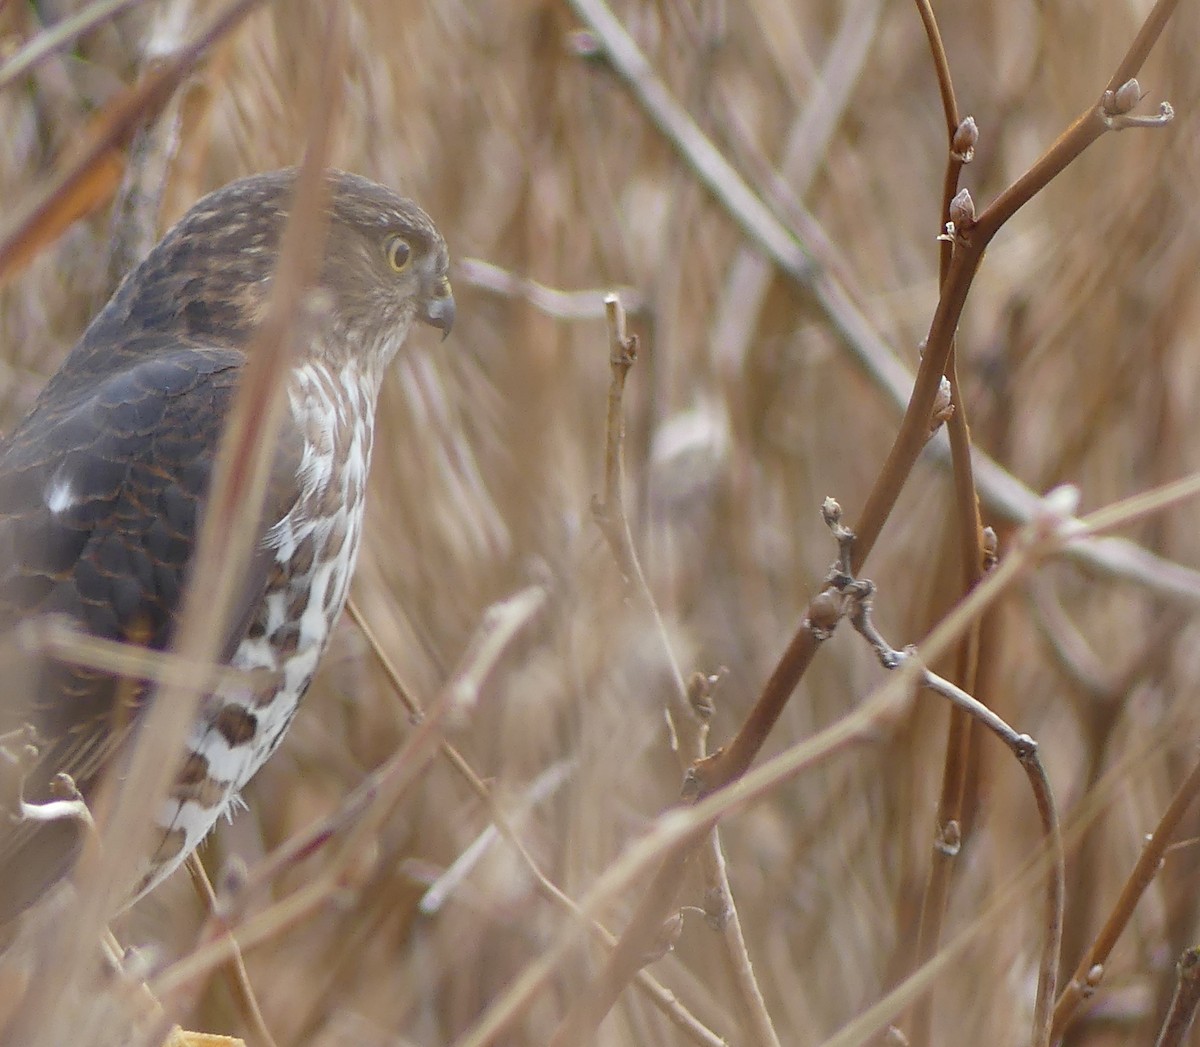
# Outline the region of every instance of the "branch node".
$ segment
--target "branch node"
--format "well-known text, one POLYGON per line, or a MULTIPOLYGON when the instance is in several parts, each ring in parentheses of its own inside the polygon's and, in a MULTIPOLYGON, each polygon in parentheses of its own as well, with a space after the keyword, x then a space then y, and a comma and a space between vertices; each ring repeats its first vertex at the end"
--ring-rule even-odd
POLYGON ((976 212, 972 197, 968 189, 964 187, 953 197, 949 205, 948 212, 948 219, 960 233, 967 233, 976 222, 976 212))
POLYGON ((707 674, 700 671, 693 672, 687 681, 687 697, 689 705, 701 721, 705 722, 710 721, 715 712, 715 704, 713 700, 713 694, 721 676, 728 670, 723 667, 717 673, 707 674))
POLYGON ((1013 739, 1012 746, 1014 754, 1022 763, 1029 763, 1037 758, 1038 744, 1032 737, 1026 734, 1020 734, 1013 739))
POLYGON ((972 197, 967 189, 963 188, 952 199, 948 208, 948 219, 938 240, 948 242, 955 246, 966 246, 968 242, 968 235, 976 224, 976 212, 972 197))
MULTIPOLYGON (((838 565, 834 567, 849 578, 853 576, 852 563, 852 552, 856 536, 854 531, 842 524, 842 508, 835 499, 828 497, 823 502, 821 510, 823 519, 838 544, 838 565)), ((833 579, 827 579, 832 585, 833 579)))
POLYGON ((704 895, 703 913, 708 926, 714 930, 721 931, 728 925, 731 915, 731 909, 727 892, 716 886, 708 888, 704 895))
POLYGON ((995 529, 988 525, 982 531, 983 571, 988 572, 995 568, 999 561, 999 540, 995 529))
POLYGON ((663 922, 656 937, 647 949, 640 959, 639 969, 660 959, 673 950, 678 941, 683 929, 683 917, 681 912, 676 911, 663 922))
POLYGON ((815 640, 823 642, 829 639, 841 618, 844 610, 844 601, 835 593, 829 590, 823 590, 814 597, 809 606, 806 622, 815 640))
POLYGON ((948 857, 956 857, 960 852, 962 839, 960 822, 952 818, 939 827, 934 843, 935 850, 948 857))
POLYGON ((940 377, 939 386, 931 411, 928 434, 931 439, 941 427, 954 415, 955 407, 952 401, 952 388, 949 379, 944 375, 940 377))
POLYGON ((1160 103, 1158 113, 1151 115, 1131 115, 1134 107, 1145 97, 1136 78, 1131 78, 1115 90, 1105 90, 1099 108, 1099 115, 1106 127, 1114 132, 1133 127, 1161 127, 1170 123, 1174 117, 1173 107, 1166 101, 1160 103))

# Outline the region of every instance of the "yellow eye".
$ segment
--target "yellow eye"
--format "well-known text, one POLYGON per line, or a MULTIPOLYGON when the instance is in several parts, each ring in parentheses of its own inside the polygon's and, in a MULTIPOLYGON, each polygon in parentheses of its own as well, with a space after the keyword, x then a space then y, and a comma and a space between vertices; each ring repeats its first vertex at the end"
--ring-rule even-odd
POLYGON ((399 273, 404 271, 410 263, 412 252, 410 244, 400 236, 393 236, 387 241, 385 248, 387 259, 393 271, 399 273))

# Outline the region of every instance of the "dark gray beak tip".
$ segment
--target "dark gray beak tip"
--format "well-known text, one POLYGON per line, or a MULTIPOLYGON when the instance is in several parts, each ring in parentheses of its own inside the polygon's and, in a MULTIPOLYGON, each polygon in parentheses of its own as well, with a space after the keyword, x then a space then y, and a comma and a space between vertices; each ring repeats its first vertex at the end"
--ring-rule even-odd
POLYGON ((448 281, 445 281, 438 294, 425 300, 420 316, 423 321, 443 332, 443 342, 452 329, 456 313, 456 304, 448 281))

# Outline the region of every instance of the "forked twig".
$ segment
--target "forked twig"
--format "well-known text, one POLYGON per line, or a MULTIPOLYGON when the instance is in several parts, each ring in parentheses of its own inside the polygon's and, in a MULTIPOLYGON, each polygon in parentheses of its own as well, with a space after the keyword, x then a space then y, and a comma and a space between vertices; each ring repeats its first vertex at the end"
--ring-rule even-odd
MULTIPOLYGON (((586 913, 597 912, 628 890, 630 884, 653 868, 657 869, 616 949, 627 953, 626 967, 652 952, 675 898, 675 885, 699 839, 721 817, 770 794, 783 783, 846 748, 875 737, 881 726, 904 714, 918 677, 918 664, 911 659, 851 714, 750 771, 724 788, 702 796, 693 807, 675 809, 660 816, 652 830, 606 870, 580 904, 586 913)), ((922 658, 931 662, 944 657, 971 622, 1045 557, 1060 552, 1077 531, 1075 522, 1065 517, 1056 503, 1049 502, 1042 518, 1024 532, 1024 540, 934 629, 922 647, 922 658)), ((532 962, 503 996, 493 1002, 477 1023, 453 1047, 485 1047, 495 1042, 550 978, 576 939, 566 928, 537 961, 532 962)), ((911 991, 901 986, 853 1022, 854 1031, 834 1039, 840 1044, 857 1044, 864 1038, 860 1033, 890 1020, 909 1000, 911 991)), ((806 626, 816 644, 828 637, 842 612, 835 604, 841 598, 827 590, 814 599, 806 626)), ((971 943, 979 929, 966 931, 919 972, 921 978, 943 969, 971 943)), ((987 915, 996 917, 1015 895, 1006 894, 987 915)), ((1022 877, 1019 888, 1031 883, 1022 877)))
MULTIPOLYGON (((598 911, 628 890, 631 883, 657 865, 657 871, 617 947, 642 956, 654 945, 656 930, 669 913, 670 902, 658 909, 654 903, 673 898, 673 884, 698 840, 711 824, 725 815, 773 793, 783 783, 846 748, 875 737, 881 726, 904 714, 917 678, 919 665, 911 658, 860 706, 844 718, 757 767, 723 789, 701 797, 693 807, 675 809, 660 816, 652 830, 606 870, 580 904, 586 913, 598 911)), ((968 626, 1044 557, 1060 551, 1075 526, 1050 510, 1042 521, 1028 529, 1025 537, 988 577, 936 626, 922 647, 922 658, 931 662, 944 657, 968 626)), ((460 1038, 453 1047, 483 1047, 493 1044, 556 970, 575 940, 566 928, 537 961, 530 964, 504 995, 492 1003, 473 1029, 460 1038)), ((902 988, 889 994, 853 1023, 855 1032, 835 1039, 840 1044, 860 1043, 862 1030, 885 1022, 907 1003, 909 993, 902 988)), ((840 614, 828 591, 814 600, 809 628, 818 643, 829 635, 840 614)), ((972 942, 979 930, 969 930, 936 956, 924 971, 940 971, 972 942)), ((1011 899, 1007 893, 987 915, 997 916, 1011 899)))
MULTIPOLYGON (((957 324, 986 246, 1011 216, 1107 130, 1102 100, 1089 107, 1046 153, 976 218, 972 206, 959 208, 964 217, 953 231, 955 248, 908 406, 891 450, 856 525, 855 570, 860 571, 929 437, 929 421, 941 386, 957 324)), ((864 337, 864 323, 841 290, 814 269, 798 241, 785 230, 671 96, 604 0, 569 0, 602 45, 607 56, 664 135, 677 146, 710 190, 788 275, 811 288, 839 332, 854 342, 864 337)), ((811 661, 817 646, 806 623, 795 633, 738 733, 724 750, 705 761, 701 768, 701 789, 714 789, 734 780, 749 767, 811 661)), ((1137 72, 1178 0, 1158 0, 1106 89, 1116 92, 1137 72)))
MULTIPOLYGON (((1029 779, 1041 822, 1045 845, 1050 857, 1047 873, 1045 912, 1046 925, 1035 1005, 1032 1043, 1037 1047, 1048 1047, 1062 935, 1065 889, 1065 855, 1057 813, 1048 778, 1039 756, 1037 743, 1027 735, 1018 733, 993 711, 961 688, 923 666, 917 671, 920 685, 948 699, 958 709, 985 727, 1005 744, 1017 759, 1029 779)), ((848 617, 855 629, 871 645, 884 669, 896 670, 918 654, 915 648, 899 651, 890 646, 874 624, 871 614, 875 588, 871 582, 857 579, 839 569, 832 581, 837 591, 849 599, 848 617)), ((826 518, 845 551, 843 562, 850 563, 849 547, 854 535, 840 524, 840 512, 827 510, 826 518)))
MULTIPOLYGON (((653 619, 673 680, 666 711, 671 743, 686 777, 705 755, 708 721, 690 693, 674 657, 662 617, 647 584, 635 549, 623 498, 624 444, 623 392, 628 373, 636 358, 637 338, 627 333, 624 309, 616 293, 605 298, 608 320, 611 379, 607 402, 604 496, 593 503, 594 515, 641 609, 653 619)), ((699 843, 701 868, 707 895, 720 901, 719 929, 721 933, 722 955, 743 1023, 756 1043, 776 1047, 780 1044, 752 967, 720 847, 720 841, 714 825, 699 843)), ((557 1047, 578 1044, 590 1037, 621 991, 661 950, 661 928, 671 923, 656 918, 643 930, 638 947, 619 946, 611 953, 600 976, 572 1003, 551 1043, 557 1047)), ((680 881, 663 876, 657 882, 662 890, 651 905, 655 910, 671 909, 680 881)))

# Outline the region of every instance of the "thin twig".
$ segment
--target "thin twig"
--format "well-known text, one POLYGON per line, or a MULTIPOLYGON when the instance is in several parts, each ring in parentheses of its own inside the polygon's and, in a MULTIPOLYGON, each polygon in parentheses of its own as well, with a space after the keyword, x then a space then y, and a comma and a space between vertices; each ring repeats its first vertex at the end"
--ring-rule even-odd
POLYGON ((4 89, 30 71, 40 62, 58 50, 67 47, 79 37, 104 22, 116 17, 146 0, 99 0, 89 6, 64 17, 39 32, 0 67, 0 91, 4 89))
POLYGON ((1182 1047, 1194 1019, 1197 1008, 1200 1004, 1200 947, 1191 947, 1184 952, 1177 964, 1177 983, 1172 1002, 1156 1043, 1156 1047, 1182 1047))
MULTIPOLYGON (((991 731, 1010 749, 1028 776, 1040 817, 1047 850, 1052 858, 1046 884, 1046 928, 1034 1015, 1033 1044, 1037 1047, 1048 1047, 1062 934, 1065 887, 1065 857, 1057 813, 1049 783, 1034 739, 1015 731, 997 714, 954 683, 923 667, 918 675, 923 686, 946 698, 965 714, 991 731)), ((858 580, 839 570, 833 578, 837 591, 850 598, 848 617, 855 629, 870 645, 885 669, 896 670, 917 654, 914 648, 899 652, 886 641, 875 625, 871 613, 875 589, 870 581, 858 580)), ((840 525, 839 513, 827 510, 826 516, 841 546, 848 547, 853 544, 854 536, 840 525)), ((928 1028, 921 1028, 922 1038, 916 1042, 926 1043, 928 1028)), ((922 957, 921 966, 931 957, 922 957)))
MULTIPOLYGON (((1124 693, 1129 684, 1128 673, 1115 673, 1096 653, 1068 615, 1058 598, 1051 581, 1039 575, 1031 579, 1027 589, 1030 606, 1038 634, 1049 648, 1060 669, 1085 696, 1089 705, 1097 703, 1112 704, 1124 693)), ((1141 652, 1130 663, 1137 664, 1143 661, 1145 653, 1141 652)), ((1078 711, 1083 716, 1084 711, 1081 707, 1078 711)))
POLYGON ((1108 957, 1129 921, 1138 902, 1155 877, 1183 817, 1200 791, 1200 761, 1198 761, 1184 782, 1180 785, 1155 829, 1146 842, 1108 917, 1093 943, 1079 962, 1055 1006, 1053 1015, 1052 1038, 1055 1042, 1062 1037, 1080 1005, 1094 994, 1102 980, 1108 957))
MULTIPOLYGON (((492 791, 448 739, 442 738, 439 749, 451 765, 487 807, 491 822, 517 854, 528 870, 536 887, 550 901, 561 906, 575 917, 585 921, 591 933, 609 949, 615 945, 617 938, 597 921, 588 919, 573 899, 559 888, 540 867, 498 804, 492 791)), ((677 998, 646 971, 638 971, 635 983, 666 1016, 686 1035, 702 1047, 720 1047, 725 1042, 695 1017, 677 998)), ((419 720, 424 719, 424 711, 410 689, 402 681, 394 665, 356 603, 352 599, 347 602, 347 611, 360 630, 392 686, 410 715, 419 720)))
MULTIPOLYGON (((674 656, 662 617, 647 584, 635 549, 623 497, 624 467, 624 425, 623 392, 628 373, 636 358, 637 339, 627 333, 625 313, 619 297, 612 293, 605 298, 608 319, 611 378, 607 402, 604 495, 593 504, 594 514, 620 570, 628 581, 640 607, 652 618, 673 679, 666 710, 671 742, 685 776, 705 757, 708 720, 699 714, 674 656)), ((743 1024, 755 1044, 776 1047, 780 1044, 752 967, 722 855, 719 838, 714 826, 701 843, 699 858, 707 896, 720 902, 721 953, 743 1024)), ((661 932, 662 920, 656 917, 644 930, 645 941, 634 947, 617 945, 601 973, 571 1005, 551 1043, 559 1047, 585 1042, 614 1003, 624 986, 642 970, 657 947, 652 943, 661 932)), ((672 907, 681 879, 662 876, 657 882, 663 890, 642 910, 658 912, 672 907)), ((678 856, 681 866, 687 859, 685 855, 678 856)))
MULTIPOLYGON (((565 290, 549 286, 527 277, 523 277, 483 259, 468 257, 456 263, 454 269, 455 286, 461 283, 505 297, 522 299, 547 316, 564 321, 598 320, 606 317, 605 295, 612 292, 591 289, 579 290, 565 290)), ((616 290, 628 312, 635 315, 644 311, 646 306, 645 296, 634 287, 623 286, 616 290)))
MULTIPOLYGON (((686 860, 717 818, 766 797, 797 775, 856 744, 870 741, 884 724, 892 721, 908 707, 912 674, 900 672, 848 716, 755 769, 729 788, 703 798, 695 806, 674 809, 660 816, 649 832, 606 869, 579 905, 587 915, 599 912, 623 895, 651 869, 658 869, 616 949, 629 949, 634 956, 652 957, 671 904, 655 909, 652 901, 675 892, 664 882, 679 874, 686 860)), ((484 1047, 496 1041, 558 969, 577 938, 570 928, 564 928, 538 959, 530 963, 505 993, 491 1004, 472 1029, 457 1040, 454 1047, 484 1047)))
MULTIPOLYGON (((660 134, 674 147, 716 199, 782 273, 810 291, 835 330, 873 382, 901 409, 906 408, 913 396, 914 376, 873 328, 846 287, 829 272, 815 265, 805 244, 762 203, 671 94, 604 0, 570 0, 573 8, 660 134)), ((1123 538, 1073 544, 1069 556, 1112 577, 1132 580, 1188 607, 1200 607, 1200 572, 1166 560, 1123 538)), ((1041 497, 979 450, 972 449, 979 492, 993 511, 1011 523, 1026 524, 1040 511, 1041 497)), ((1178 0, 1164 0, 1147 19, 1114 79, 1130 69, 1137 71, 1178 0)), ((786 657, 792 666, 802 666, 811 652, 798 633, 786 657)), ((937 461, 949 461, 948 442, 939 434, 929 444, 937 461)), ((817 220, 804 211, 805 226, 819 230, 817 220)))
MULTIPOLYGON (((227 982, 243 1017, 255 1038, 265 1047, 276 1047, 276 1042, 268 1029, 244 963, 241 951, 233 941, 231 955, 223 967, 227 982)), ((185 861, 194 887, 210 918, 216 916, 219 908, 218 900, 206 871, 197 854, 193 851, 185 861)))
POLYGON ((627 333, 625 311, 618 295, 610 293, 604 298, 608 323, 611 380, 607 398, 603 496, 593 500, 593 517, 604 535, 618 567, 643 611, 651 617, 671 671, 673 686, 669 692, 667 714, 672 750, 678 752, 684 768, 703 755, 707 724, 699 719, 687 698, 687 686, 673 653, 663 620, 649 589, 633 542, 631 530, 624 504, 624 424, 623 395, 626 378, 637 357, 638 337, 627 333), (691 721, 697 729, 687 732, 691 751, 681 751, 679 742, 681 726, 691 721))
MULTIPOLYGON (((961 851, 963 812, 971 737, 970 716, 965 710, 951 706, 931 857, 920 913, 913 968, 923 966, 937 951, 949 902, 951 873, 961 851)), ((962 591, 969 592, 982 579, 984 558, 979 503, 972 463, 972 450, 967 407, 957 373, 957 338, 952 341, 946 367, 951 406, 947 426, 953 476, 962 591)), ((946 128, 947 154, 943 181, 940 227, 951 221, 951 205, 958 193, 963 167, 972 157, 976 134, 974 122, 963 122, 959 112, 948 58, 930 0, 915 0, 927 39, 941 97, 946 128)), ((978 655, 984 618, 979 618, 967 632, 956 651, 955 679, 966 692, 977 693, 978 655)), ((934 999, 931 993, 918 996, 910 1021, 911 1042, 928 1044, 934 999)), ((952 242, 939 237, 939 283, 944 286, 953 258, 952 242)))
MULTIPOLYGON (((986 246, 1012 214, 1110 128, 1103 119, 1108 101, 1103 99, 1085 112, 1031 169, 995 200, 978 218, 960 220, 954 231, 955 251, 935 312, 909 404, 885 463, 877 476, 855 528, 853 575, 860 572, 896 502, 929 435, 929 424, 961 313, 986 246)), ((816 648, 809 629, 803 624, 791 641, 740 730, 727 747, 704 763, 705 788, 714 788, 737 778, 751 764, 807 667, 816 648)), ((1163 8, 1174 6, 1179 0, 1161 0, 1147 20, 1161 26, 1163 8)), ((1149 48, 1145 33, 1140 34, 1131 51, 1140 63, 1146 57, 1137 47, 1149 48)), ((571 0, 576 4, 594 5, 600 0, 571 0)), ((1129 64, 1128 55, 1121 68, 1129 64)))
MULTIPOLYGON (((772 180, 775 196, 786 190, 787 202, 777 201, 781 211, 802 209, 801 203, 821 169, 822 162, 850 99, 876 34, 882 3, 878 0, 857 0, 847 4, 820 71, 813 79, 813 91, 788 132, 777 174, 772 180)), ((730 382, 741 375, 775 269, 771 259, 756 245, 746 244, 738 249, 716 306, 711 339, 713 357, 730 382)))

